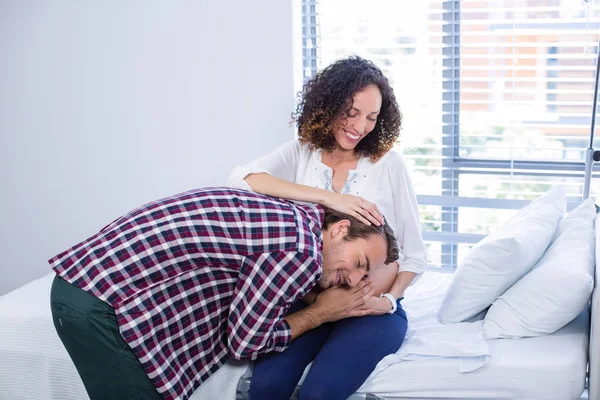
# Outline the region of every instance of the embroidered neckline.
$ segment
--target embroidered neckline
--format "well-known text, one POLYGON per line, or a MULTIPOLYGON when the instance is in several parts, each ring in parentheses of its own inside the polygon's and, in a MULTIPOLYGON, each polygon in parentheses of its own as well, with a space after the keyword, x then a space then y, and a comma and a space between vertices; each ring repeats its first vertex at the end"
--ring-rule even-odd
MULTIPOLYGON (((357 172, 349 172, 347 179, 344 185, 338 193, 345 194, 350 194, 350 186, 351 182, 355 182, 356 177, 360 174, 357 172)), ((322 170, 325 183, 325 189, 331 191, 335 192, 332 183, 332 177, 333 173, 331 168, 327 167, 328 168, 322 170)))
MULTIPOLYGON (((362 157, 358 161, 356 168, 348 170, 348 175, 343 187, 339 192, 342 194, 349 194, 351 191, 351 184, 355 183, 355 179, 362 173, 366 176, 367 171, 374 165, 368 158, 362 157)), ((322 174, 321 176, 324 183, 324 189, 334 192, 336 192, 333 187, 333 169, 322 162, 322 149, 318 149, 314 151, 313 156, 322 169, 322 174)))
POLYGON ((350 173, 349 171, 348 177, 343 188, 341 189, 340 193, 345 194, 351 193, 350 192, 350 182, 355 180, 354 179, 358 176, 358 173, 356 172, 350 173))

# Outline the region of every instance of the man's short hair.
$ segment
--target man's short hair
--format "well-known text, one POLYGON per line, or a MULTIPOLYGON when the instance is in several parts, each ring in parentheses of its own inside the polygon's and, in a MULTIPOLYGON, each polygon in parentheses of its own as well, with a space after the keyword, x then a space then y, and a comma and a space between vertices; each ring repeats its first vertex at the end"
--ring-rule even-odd
POLYGON ((323 226, 324 231, 330 226, 342 220, 350 220, 350 226, 344 240, 349 241, 360 238, 366 238, 372 235, 380 235, 387 241, 387 255, 385 263, 388 264, 399 259, 399 250, 396 238, 393 231, 387 222, 383 225, 377 226, 372 224, 368 225, 360 221, 354 217, 337 211, 327 207, 323 207, 325 212, 325 218, 323 226))

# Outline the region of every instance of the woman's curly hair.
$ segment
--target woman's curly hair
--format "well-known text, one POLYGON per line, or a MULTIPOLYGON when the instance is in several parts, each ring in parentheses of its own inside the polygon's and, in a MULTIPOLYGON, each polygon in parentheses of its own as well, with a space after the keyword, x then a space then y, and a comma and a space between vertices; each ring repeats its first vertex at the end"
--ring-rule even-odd
POLYGON ((298 129, 299 141, 313 149, 335 150, 336 144, 334 133, 336 125, 345 119, 352 107, 353 95, 372 83, 378 87, 382 95, 382 103, 380 112, 374 129, 356 145, 355 151, 357 155, 368 157, 374 161, 391 149, 397 141, 400 133, 402 118, 394 93, 388 81, 379 68, 370 61, 357 56, 351 57, 337 61, 318 73, 304 85, 302 91, 298 94, 299 102, 295 111, 292 115, 292 122, 296 122, 298 129))

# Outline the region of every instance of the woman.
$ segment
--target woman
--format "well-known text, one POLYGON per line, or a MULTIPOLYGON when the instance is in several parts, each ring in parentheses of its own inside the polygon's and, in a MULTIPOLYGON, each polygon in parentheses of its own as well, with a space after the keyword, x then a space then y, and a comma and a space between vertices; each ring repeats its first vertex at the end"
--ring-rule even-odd
MULTIPOLYGON (((416 198, 401 155, 391 150, 399 136, 402 118, 393 91, 384 75, 373 63, 359 57, 351 57, 336 62, 317 74, 304 86, 297 109, 293 116, 298 127, 298 140, 291 141, 247 166, 235 168, 229 180, 229 185, 288 199, 318 203, 352 215, 366 223, 383 224, 383 214, 397 236, 401 253, 398 263, 372 267, 369 275, 376 293, 365 305, 373 314, 362 318, 352 318, 324 325, 298 338, 283 353, 273 353, 256 362, 250 389, 251 399, 289 399, 307 364, 314 361, 299 394, 300 398, 346 399, 361 386, 382 358, 397 351, 406 335, 407 319, 400 303, 406 289, 425 268, 426 256, 421 236, 416 198)), ((305 305, 300 301, 291 307, 290 312, 296 311, 305 305)), ((304 301, 314 302, 318 293, 310 293, 304 301)))

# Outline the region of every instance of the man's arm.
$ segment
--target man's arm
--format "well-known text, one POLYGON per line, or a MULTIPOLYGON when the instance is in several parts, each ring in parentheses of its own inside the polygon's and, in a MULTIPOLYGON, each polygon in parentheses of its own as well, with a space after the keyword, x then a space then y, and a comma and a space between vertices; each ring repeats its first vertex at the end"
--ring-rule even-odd
POLYGON ((354 287, 341 287, 331 288, 318 293, 313 300, 313 304, 295 313, 286 316, 285 319, 290 327, 292 339, 295 339, 306 332, 319 326, 324 323, 351 317, 358 317, 371 314, 373 309, 360 309, 373 294, 372 283, 367 279, 363 279, 354 287))
MULTIPOLYGON (((319 266, 316 260, 304 253, 273 252, 253 255, 244 258, 240 269, 238 281, 233 294, 228 318, 227 331, 229 348, 232 356, 237 359, 256 359, 259 355, 272 351, 282 351, 289 345, 293 336, 290 324, 284 317, 288 305, 316 283, 319 276, 319 266)), ((319 319, 313 318, 311 324, 318 323, 319 319)), ((303 329, 296 326, 296 330, 303 329)), ((310 324, 304 329, 309 329, 310 324)))
POLYGON ((319 314, 318 310, 314 307, 309 306, 299 311, 284 317, 290 327, 292 339, 293 340, 299 336, 321 325, 325 322, 323 316, 319 314))
POLYGON ((283 317, 287 309, 286 305, 297 299, 308 287, 313 287, 320 276, 317 261, 304 253, 294 253, 274 252, 245 257, 240 270, 239 277, 231 302, 227 328, 229 349, 235 359, 255 359, 261 354, 273 351, 282 351, 298 336, 325 323, 349 317, 368 315, 373 311, 359 309, 372 294, 371 282, 366 278, 353 288, 331 288, 320 293, 314 304, 299 312, 283 317))

